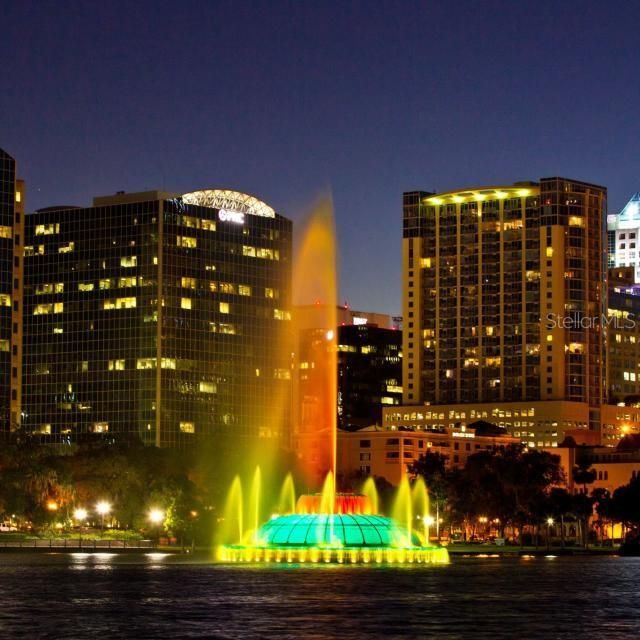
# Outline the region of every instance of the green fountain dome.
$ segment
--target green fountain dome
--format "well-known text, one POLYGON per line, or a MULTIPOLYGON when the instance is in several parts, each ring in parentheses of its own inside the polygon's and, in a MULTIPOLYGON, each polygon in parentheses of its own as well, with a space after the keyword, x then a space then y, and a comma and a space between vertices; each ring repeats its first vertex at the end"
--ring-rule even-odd
POLYGON ((380 548, 384 547, 401 548, 420 546, 420 541, 414 533, 410 542, 407 530, 400 526, 390 518, 378 515, 348 514, 305 514, 277 515, 260 527, 255 537, 255 546, 284 548, 291 547, 303 547, 380 548))

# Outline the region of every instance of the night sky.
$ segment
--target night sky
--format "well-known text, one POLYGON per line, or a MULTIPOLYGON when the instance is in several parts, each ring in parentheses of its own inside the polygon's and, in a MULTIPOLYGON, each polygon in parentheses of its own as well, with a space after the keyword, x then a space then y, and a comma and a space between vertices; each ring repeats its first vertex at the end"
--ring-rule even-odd
POLYGON ((411 189, 442 190, 564 175, 608 186, 610 212, 617 211, 640 186, 640 3, 636 2, 311 2, 149 2, 36 2, 0 0, 0 60, 3 68, 0 96, 0 145, 19 160, 19 174, 28 181, 27 209, 57 204, 87 205, 94 195, 159 188, 180 192, 209 187, 230 187, 256 194, 294 221, 302 221, 311 202, 323 191, 332 190, 336 211, 341 261, 341 299, 360 309, 400 312, 401 193, 411 189))

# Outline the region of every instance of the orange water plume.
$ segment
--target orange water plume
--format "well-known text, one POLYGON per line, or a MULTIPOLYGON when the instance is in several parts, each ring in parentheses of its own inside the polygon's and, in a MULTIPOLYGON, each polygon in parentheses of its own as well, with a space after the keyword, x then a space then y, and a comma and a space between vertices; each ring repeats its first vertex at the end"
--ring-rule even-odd
POLYGON ((317 490, 329 471, 335 476, 337 433, 337 356, 336 337, 337 315, 336 243, 332 200, 326 196, 316 204, 308 221, 295 263, 293 273, 294 302, 298 305, 317 305, 312 322, 308 317, 297 319, 294 328, 299 340, 296 350, 299 366, 305 362, 304 376, 300 376, 299 386, 296 395, 299 399, 294 414, 294 444, 300 460, 302 474, 308 486, 317 490))

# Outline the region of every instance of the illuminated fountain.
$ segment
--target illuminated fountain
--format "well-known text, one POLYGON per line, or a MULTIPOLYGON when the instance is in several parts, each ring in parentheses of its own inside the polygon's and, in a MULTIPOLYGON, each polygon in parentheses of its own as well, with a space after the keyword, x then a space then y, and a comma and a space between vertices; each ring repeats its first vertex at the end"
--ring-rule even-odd
MULTIPOLYGON (((337 437, 336 412, 337 382, 336 305, 335 240, 331 202, 326 200, 319 204, 309 224, 294 271, 294 289, 301 304, 301 297, 326 302, 320 308, 319 337, 314 358, 314 374, 309 403, 298 417, 294 437, 301 464, 299 474, 308 486, 322 487, 321 491, 297 497, 291 473, 285 478, 275 504, 268 504, 269 494, 263 490, 263 477, 259 467, 247 485, 251 489, 244 495, 241 479, 236 476, 229 491, 219 537, 218 559, 225 562, 270 563, 447 563, 448 555, 446 548, 429 544, 429 501, 426 487, 420 479, 411 487, 407 478, 403 479, 396 496, 391 517, 379 514, 379 497, 373 477, 365 481, 359 494, 336 492, 336 453, 337 437), (274 513, 266 522, 260 524, 269 513, 274 513)), ((293 327, 296 335, 301 327, 293 327)))

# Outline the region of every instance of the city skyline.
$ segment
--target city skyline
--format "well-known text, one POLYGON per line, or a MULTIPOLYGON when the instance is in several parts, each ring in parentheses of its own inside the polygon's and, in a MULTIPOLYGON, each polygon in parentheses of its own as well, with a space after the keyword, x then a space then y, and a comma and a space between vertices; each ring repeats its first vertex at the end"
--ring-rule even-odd
POLYGON ((578 14, 571 6, 539 5, 515 8, 510 3, 459 3, 449 8, 409 2, 402 5, 380 2, 367 12, 362 6, 233 3, 175 6, 142 1, 126 13, 117 1, 99 8, 78 7, 71 16, 53 4, 27 2, 7 7, 6 19, 14 27, 0 45, 4 58, 12 61, 14 76, 0 98, 3 113, 2 146, 14 156, 27 183, 27 210, 62 204, 89 205, 92 196, 154 188, 182 192, 212 185, 240 189, 271 203, 298 226, 320 192, 331 189, 335 203, 341 264, 340 298, 359 308, 374 308, 396 315, 401 305, 400 229, 402 192, 417 188, 441 192, 472 185, 516 182, 532 175, 567 175, 609 187, 609 212, 617 212, 638 189, 634 145, 640 131, 632 113, 640 91, 633 79, 638 56, 633 31, 639 8, 585 3, 578 14), (360 286, 371 278, 379 287, 360 286), (359 240, 364 229, 368 242, 359 240))

